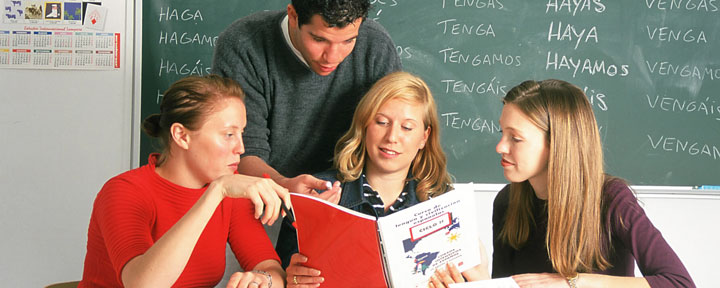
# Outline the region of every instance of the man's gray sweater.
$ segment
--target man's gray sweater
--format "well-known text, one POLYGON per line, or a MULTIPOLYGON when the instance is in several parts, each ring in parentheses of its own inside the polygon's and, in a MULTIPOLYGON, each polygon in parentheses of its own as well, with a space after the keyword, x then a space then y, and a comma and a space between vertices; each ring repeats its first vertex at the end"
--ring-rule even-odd
POLYGON ((286 15, 285 11, 258 12, 240 19, 231 24, 219 37, 213 58, 213 73, 232 78, 239 82, 246 93, 247 123, 243 136, 246 151, 243 156, 253 155, 259 157, 286 177, 292 177, 305 173, 312 174, 331 168, 334 147, 337 141, 348 129, 357 103, 375 81, 392 72, 401 69, 401 64, 393 43, 387 32, 377 23, 369 19, 362 22, 353 52, 329 76, 321 76, 312 71, 294 54, 284 38, 280 24, 286 15))

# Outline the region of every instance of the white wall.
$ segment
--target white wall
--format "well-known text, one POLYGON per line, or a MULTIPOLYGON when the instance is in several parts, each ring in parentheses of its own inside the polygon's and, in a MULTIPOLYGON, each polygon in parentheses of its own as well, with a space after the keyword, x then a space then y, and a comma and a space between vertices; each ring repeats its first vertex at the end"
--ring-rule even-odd
POLYGON ((652 193, 642 193, 638 196, 646 212, 656 227, 662 232, 663 236, 678 255, 689 272, 697 287, 720 287, 720 279, 716 278, 717 268, 716 262, 720 257, 720 251, 716 247, 720 238, 720 231, 717 227, 720 220, 720 194, 687 196, 652 193))
POLYGON ((86 248, 87 230, 94 197, 107 179, 130 168, 133 107, 132 88, 132 9, 132 1, 104 1, 103 6, 114 8, 108 12, 107 28, 124 34, 121 69, 113 71, 99 71, 0 69, 0 195, 0 277, 3 287, 43 287, 50 283, 80 279, 86 248))

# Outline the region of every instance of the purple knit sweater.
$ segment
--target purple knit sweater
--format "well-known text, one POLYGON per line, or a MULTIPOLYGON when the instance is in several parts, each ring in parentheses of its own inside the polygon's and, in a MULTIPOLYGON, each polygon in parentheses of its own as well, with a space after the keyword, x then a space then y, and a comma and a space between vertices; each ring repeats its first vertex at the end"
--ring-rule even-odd
MULTIPOLYGON (((651 222, 628 186, 620 180, 614 180, 606 185, 604 193, 606 208, 606 216, 605 223, 609 223, 612 239, 609 261, 613 267, 603 271, 598 271, 594 273, 618 276, 634 276, 634 260, 651 287, 695 287, 690 275, 676 254, 662 236, 660 232, 651 222)), ((554 273, 545 245, 547 226, 547 201, 534 198, 534 215, 537 225, 531 231, 528 242, 519 250, 515 250, 498 238, 504 224, 509 198, 510 190, 508 185, 501 190, 494 200, 493 221, 494 244, 492 277, 496 278, 526 273, 554 273)))

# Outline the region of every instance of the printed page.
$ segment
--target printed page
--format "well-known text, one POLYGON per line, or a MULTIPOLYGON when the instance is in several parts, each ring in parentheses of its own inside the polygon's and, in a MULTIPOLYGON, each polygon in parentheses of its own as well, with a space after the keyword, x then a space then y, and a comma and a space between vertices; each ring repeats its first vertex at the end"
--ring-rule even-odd
POLYGON ((502 278, 487 280, 478 281, 470 282, 463 283, 449 284, 449 288, 519 288, 516 282, 510 277, 505 277, 507 278, 502 278))
POLYGON ((437 268, 442 267, 449 262, 455 263, 461 272, 480 264, 480 256, 475 208, 474 192, 466 188, 461 190, 457 189, 388 216, 379 219, 378 224, 385 254, 386 273, 394 287, 427 287, 427 281, 437 268))
POLYGON ((308 257, 307 266, 321 270, 324 278, 323 287, 386 287, 375 218, 311 196, 291 193, 291 198, 297 231, 299 252, 308 257))

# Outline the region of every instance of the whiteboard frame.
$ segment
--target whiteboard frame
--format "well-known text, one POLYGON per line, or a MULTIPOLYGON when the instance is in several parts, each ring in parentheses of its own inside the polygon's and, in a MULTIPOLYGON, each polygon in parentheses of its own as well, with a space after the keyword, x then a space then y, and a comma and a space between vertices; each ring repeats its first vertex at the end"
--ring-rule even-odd
POLYGON ((142 94, 141 90, 142 68, 142 12, 143 0, 133 0, 134 5, 134 13, 133 17, 134 23, 133 27, 134 29, 134 43, 133 64, 133 76, 132 93, 133 97, 132 102, 132 117, 130 162, 131 168, 135 168, 139 167, 140 159, 139 160, 140 150, 140 142, 142 130, 141 127, 141 106, 142 94))
MULTIPOLYGON (((690 186, 661 186, 639 185, 630 185, 631 188, 639 195, 646 198, 664 198, 687 199, 720 199, 720 190, 705 190, 695 189, 690 186)), ((500 191, 508 183, 455 183, 454 186, 463 185, 471 185, 474 192, 489 193, 495 193, 500 191)))

